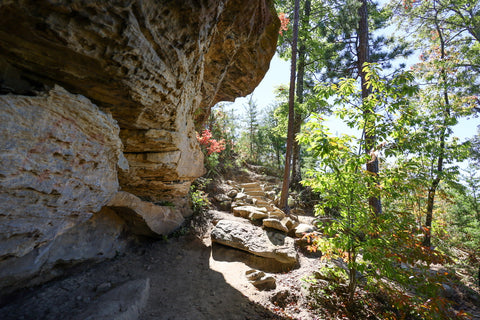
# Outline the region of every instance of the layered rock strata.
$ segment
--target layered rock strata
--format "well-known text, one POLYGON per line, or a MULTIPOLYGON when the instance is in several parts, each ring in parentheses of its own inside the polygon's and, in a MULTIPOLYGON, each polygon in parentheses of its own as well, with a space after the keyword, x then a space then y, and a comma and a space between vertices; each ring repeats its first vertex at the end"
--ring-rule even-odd
MULTIPOLYGON (((165 0, 112 0, 98 1, 76 0, 9 0, 0 2, 0 206, 0 268, 21 261, 28 262, 36 255, 49 258, 23 274, 8 274, 9 279, 18 280, 63 260, 62 255, 50 255, 49 246, 84 224, 95 230, 97 214, 108 216, 113 226, 109 242, 117 241, 122 230, 129 229, 141 234, 170 232, 189 212, 186 196, 192 180, 203 174, 203 157, 195 138, 195 127, 207 116, 212 105, 221 100, 229 100, 250 93, 261 80, 275 51, 279 22, 270 0, 165 0), (119 190, 123 190, 124 199, 110 202, 119 190), (156 216, 167 225, 162 226, 151 221, 156 216), (114 211, 101 208, 110 204, 114 211), (123 227, 118 227, 117 221, 123 221, 123 227), (151 212, 139 212, 149 207, 151 212)), ((83 255, 81 259, 95 258, 100 250, 83 255)), ((9 283, 0 278, 0 289, 9 283)), ((79 234, 77 240, 88 236, 79 234)))
POLYGON ((59 84, 73 92, 82 94, 113 115, 122 129, 121 135, 125 145, 125 155, 130 164, 130 170, 121 172, 120 183, 124 190, 154 201, 183 198, 192 180, 203 174, 202 155, 195 139, 194 118, 202 120, 212 105, 221 100, 229 100, 250 93, 260 81, 267 69, 276 46, 278 21, 269 0, 251 0, 161 1, 148 0, 144 1, 53 1, 21 0, 3 2, 0 6, 0 45, 3 68, 9 72, 2 89, 30 93, 46 85, 59 84))
MULTIPOLYGON (((23 280, 34 278, 38 272, 47 271, 61 261, 63 265, 86 260, 113 257, 124 245, 116 241, 123 230, 123 222, 112 211, 101 210, 118 191, 117 167, 127 169, 128 165, 122 153, 122 144, 118 136, 119 127, 110 115, 101 111, 85 97, 71 94, 57 86, 47 93, 33 97, 8 95, 0 96, 0 191, 0 288, 22 285, 23 280)), ((32 279, 37 282, 48 277, 32 279)))
POLYGON ((255 255, 266 258, 275 259, 279 265, 283 265, 286 268, 292 268, 297 264, 298 258, 294 244, 294 239, 278 232, 262 230, 262 229, 250 224, 231 220, 220 220, 211 233, 211 238, 214 242, 246 251, 255 255))

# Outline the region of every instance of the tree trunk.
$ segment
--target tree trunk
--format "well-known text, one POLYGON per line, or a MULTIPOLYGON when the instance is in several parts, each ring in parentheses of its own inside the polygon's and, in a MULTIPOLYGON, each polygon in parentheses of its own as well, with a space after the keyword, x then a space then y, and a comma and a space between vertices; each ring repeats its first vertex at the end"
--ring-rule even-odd
MULTIPOLYGON (((443 166, 445 155, 446 143, 446 132, 448 119, 450 116, 450 103, 448 93, 447 73, 444 67, 441 67, 440 72, 440 77, 443 84, 443 100, 444 104, 443 117, 443 122, 440 133, 440 139, 436 171, 433 173, 435 176, 429 189, 427 201, 426 221, 425 221, 423 246, 431 247, 431 232, 433 217, 433 213, 436 191, 441 180, 441 176, 443 171, 443 166)), ((442 31, 437 18, 437 11, 435 14, 435 25, 438 35, 440 43, 440 50, 441 54, 440 59, 443 61, 446 57, 445 46, 445 42, 442 31)), ((436 2, 434 1, 434 7, 436 2)))
MULTIPOLYGON (((292 189, 299 190, 301 187, 300 181, 302 180, 301 171, 301 161, 300 146, 295 137, 300 133, 302 123, 304 120, 304 115, 298 110, 296 110, 294 118, 294 137, 292 154, 292 177, 290 185, 292 189)), ((306 61, 306 47, 305 43, 306 39, 299 38, 298 61, 297 67, 296 92, 297 102, 300 104, 304 102, 304 84, 306 61)), ((310 23, 311 0, 306 0, 304 5, 302 17, 302 30, 308 30, 310 23)))
MULTIPOLYGON (((292 179, 291 177, 290 187, 295 190, 299 190, 301 187, 300 181, 302 180, 301 173, 301 162, 300 149, 300 145, 296 139, 294 139, 292 149, 292 179)), ((294 124, 293 128, 294 132, 294 136, 300 133, 301 126, 303 121, 302 117, 297 113, 295 113, 294 118, 294 124)))
POLYGON ((293 127, 294 123, 294 110, 295 88, 296 65, 297 51, 298 28, 299 12, 299 0, 295 0, 292 45, 291 72, 290 77, 289 100, 289 109, 288 124, 287 141, 284 173, 280 203, 280 207, 288 213, 289 210, 288 205, 288 195, 290 180, 290 167, 292 148, 294 137, 293 127))
MULTIPOLYGON (((369 49, 368 9, 367 4, 367 0, 359 0, 361 4, 360 8, 358 10, 359 19, 358 32, 357 31, 358 39, 357 51, 358 63, 358 71, 361 79, 362 99, 366 99, 372 91, 366 86, 366 75, 363 69, 365 63, 370 62, 369 49)), ((364 145, 366 154, 371 155, 371 160, 366 163, 366 170, 376 177, 379 171, 379 165, 378 158, 375 151, 376 136, 375 131, 375 121, 370 119, 371 115, 374 111, 364 108, 363 112, 365 121, 364 128, 364 145)), ((382 208, 380 198, 376 196, 370 196, 368 200, 371 208, 375 215, 380 215, 382 212, 382 208)))

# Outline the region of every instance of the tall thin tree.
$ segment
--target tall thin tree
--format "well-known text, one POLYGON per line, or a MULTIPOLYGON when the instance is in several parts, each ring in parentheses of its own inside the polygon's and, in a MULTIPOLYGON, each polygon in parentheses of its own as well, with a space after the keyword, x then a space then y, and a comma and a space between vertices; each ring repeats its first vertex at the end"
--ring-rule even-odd
MULTIPOLYGON (((301 18, 301 26, 299 26, 298 49, 297 78, 296 76, 296 99, 299 105, 300 104, 304 103, 304 88, 306 73, 305 75, 307 59, 307 45, 306 45, 310 24, 311 4, 311 0, 305 0, 302 10, 301 18), (303 38, 302 35, 302 31, 303 29, 303 38)), ((290 186, 295 190, 300 189, 301 185, 300 183, 302 179, 301 172, 301 165, 300 146, 296 138, 300 131, 306 116, 300 109, 295 110, 294 125, 294 138, 292 150, 292 166, 291 171, 292 176, 290 186)))
POLYGON ((297 52, 298 30, 300 0, 295 0, 292 45, 291 70, 290 77, 289 100, 288 132, 287 133, 287 146, 286 150, 284 174, 280 202, 280 207, 287 212, 289 211, 288 204, 288 198, 290 178, 290 168, 294 134, 294 122, 295 90, 296 68, 297 52))
MULTIPOLYGON (((375 131, 375 121, 371 114, 376 112, 365 107, 364 99, 367 99, 371 92, 370 88, 367 86, 366 75, 363 69, 366 63, 370 62, 369 32, 368 23, 368 7, 367 0, 360 0, 360 6, 358 9, 358 29, 357 33, 358 37, 357 52, 357 67, 361 82, 361 92, 363 104, 364 122, 364 142, 365 152, 371 156, 371 160, 366 163, 366 170, 375 176, 378 175, 379 169, 379 165, 378 158, 375 151, 376 136, 375 131)), ((380 198, 376 196, 370 196, 368 200, 370 205, 370 207, 375 214, 381 214, 382 210, 380 198)))

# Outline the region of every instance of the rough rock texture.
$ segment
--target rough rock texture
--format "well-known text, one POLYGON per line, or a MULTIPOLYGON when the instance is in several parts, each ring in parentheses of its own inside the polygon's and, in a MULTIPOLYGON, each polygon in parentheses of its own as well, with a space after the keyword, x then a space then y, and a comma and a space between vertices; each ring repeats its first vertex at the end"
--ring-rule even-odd
POLYGON ((2 79, 4 90, 31 92, 46 84, 60 84, 72 92, 81 93, 113 114, 122 129, 121 136, 125 143, 126 156, 130 163, 130 170, 119 176, 123 190, 155 201, 185 197, 191 181, 203 173, 202 155, 195 139, 194 118, 203 119, 212 105, 220 100, 229 100, 250 93, 260 81, 267 70, 276 45, 279 23, 270 0, 257 0, 153 1, 88 1, 84 0, 64 1, 21 0, 17 1, 4 1, 0 6, 0 63, 9 79, 2 79))
MULTIPOLYGON (((76 229, 109 202, 119 188, 144 201, 175 204, 175 211, 158 206, 153 208, 163 212, 165 226, 155 225, 156 232, 168 232, 188 214, 187 194, 192 181, 204 173, 203 157, 195 137, 195 126, 205 119, 214 103, 250 93, 261 80, 275 51, 279 22, 271 0, 107 0, 103 1, 73 0, 9 0, 0 2, 0 95, 0 173, 0 260, 3 265, 18 263, 35 255, 49 256, 51 244, 75 235, 76 229)), ((138 210, 138 215, 126 224, 135 230, 135 222, 142 221, 150 228, 153 224, 138 210)), ((55 262, 49 260, 24 273, 29 276, 37 270, 43 270, 55 262)), ((124 219, 130 205, 112 206, 124 219)), ((113 223, 109 239, 114 242, 118 235, 117 221, 113 223)), ((136 209, 147 204, 135 200, 136 209)), ((0 289, 8 282, 0 278, 0 289)), ((20 279, 21 275, 10 275, 11 279, 20 279)), ((60 264, 63 258, 58 254, 57 258, 60 264)))
POLYGON ((274 229, 287 233, 289 230, 283 222, 279 220, 274 218, 269 218, 267 219, 263 219, 262 222, 264 227, 266 227, 274 229))
POLYGON ((255 255, 267 258, 272 258, 278 261, 279 264, 292 267, 297 263, 297 254, 294 245, 294 239, 279 233, 272 231, 268 232, 260 228, 247 223, 227 220, 220 220, 210 234, 213 241, 228 246, 249 252, 255 255))
POLYGON ((295 236, 298 237, 302 237, 304 234, 313 232, 316 230, 314 226, 310 224, 300 223, 295 228, 295 236))
POLYGON ((132 280, 127 282, 97 297, 92 303, 90 308, 81 314, 75 317, 76 320, 109 320, 113 319, 124 320, 134 320, 138 319, 142 311, 146 306, 150 291, 150 280, 148 279, 132 280))
POLYGON ((110 201, 107 205, 116 211, 126 222, 132 232, 139 235, 151 236, 154 235, 167 235, 179 227, 183 223, 184 219, 180 211, 174 207, 156 205, 150 202, 143 201, 137 197, 127 192, 118 192, 110 201))
POLYGON ((117 165, 124 166, 125 162, 121 152, 122 145, 118 135, 119 128, 111 116, 104 113, 84 97, 70 94, 58 86, 45 95, 33 97, 6 95, 0 97, 1 110, 0 115, 0 202, 1 209, 0 220, 0 261, 4 262, 15 257, 21 257, 54 239, 70 228, 87 220, 104 206, 117 191, 118 187, 117 172, 117 165))
POLYGON ((266 209, 253 206, 237 206, 239 207, 234 207, 232 210, 234 215, 237 216, 242 216, 240 217, 248 218, 254 220, 268 218, 268 213, 266 209))
POLYGON ((122 252, 126 245, 126 240, 122 235, 124 228, 124 221, 108 208, 103 208, 100 212, 96 213, 88 220, 73 227, 44 246, 39 246, 21 257, 3 259, 0 263, 0 297, 14 290, 26 286, 36 285, 67 272, 70 265, 88 261, 93 262, 114 257, 118 252, 122 252))

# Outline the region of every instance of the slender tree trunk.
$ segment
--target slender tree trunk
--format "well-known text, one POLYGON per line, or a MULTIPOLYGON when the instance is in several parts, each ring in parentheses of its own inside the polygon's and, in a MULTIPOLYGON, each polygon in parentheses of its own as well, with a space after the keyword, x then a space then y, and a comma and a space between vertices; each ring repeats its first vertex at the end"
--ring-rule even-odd
MULTIPOLYGON (((446 135, 447 123, 451 113, 450 103, 448 93, 447 72, 444 67, 441 67, 440 72, 440 78, 443 83, 443 101, 444 105, 443 116, 443 122, 440 133, 439 150, 436 168, 436 172, 433 173, 435 176, 430 187, 428 192, 426 218, 425 220, 423 245, 427 247, 431 247, 431 231, 433 218, 434 200, 435 202, 436 191, 441 180, 445 155, 446 141, 446 135)), ((446 58, 445 47, 445 42, 442 31, 437 18, 437 11, 435 14, 435 26, 439 37, 440 45, 440 51, 441 55, 440 58, 442 61, 446 58)), ((436 2, 434 1, 434 7, 436 2)))
POLYGON ((291 72, 290 77, 289 100, 289 111, 288 124, 287 141, 284 173, 282 189, 280 201, 280 207, 287 212, 289 211, 288 204, 288 195, 290 180, 290 167, 292 148, 294 137, 293 127, 294 123, 294 110, 295 88, 296 65, 298 32, 299 8, 299 0, 295 0, 292 45, 291 72))
MULTIPOLYGON (((298 41, 299 42, 297 71, 296 94, 297 102, 300 104, 304 102, 304 85, 306 61, 306 48, 305 41, 307 40, 300 37, 298 41)), ((292 177, 290 185, 293 189, 299 190, 301 187, 300 181, 302 180, 301 171, 301 162, 300 145, 296 139, 293 142, 292 173, 292 177)), ((302 30, 308 30, 310 24, 311 0, 305 0, 302 16, 301 18, 302 22, 302 30)), ((294 117, 294 138, 300 133, 302 123, 304 120, 304 115, 297 110, 294 117)))
MULTIPOLYGON (((363 69, 365 63, 370 62, 369 47, 368 11, 367 0, 359 0, 361 4, 360 8, 358 10, 359 17, 358 36, 357 55, 358 59, 358 70, 361 80, 362 100, 366 99, 372 91, 366 86, 366 75, 363 69)), ((366 163, 366 170, 376 177, 379 171, 379 165, 378 158, 375 152, 376 137, 375 130, 375 121, 371 120, 372 116, 373 110, 368 110, 364 107, 364 118, 365 122, 364 126, 364 140, 365 152, 371 156, 371 160, 366 163)), ((380 198, 376 196, 370 196, 368 200, 373 212, 379 216, 382 212, 382 208, 380 198)))
MULTIPOLYGON (((301 186, 300 181, 302 180, 301 173, 301 162, 300 149, 300 145, 296 139, 294 139, 292 149, 292 176, 290 184, 290 187, 295 190, 299 190, 301 186)), ((294 118, 294 124, 293 128, 295 137, 300 132, 301 126, 303 121, 301 117, 298 113, 295 113, 294 118)))

